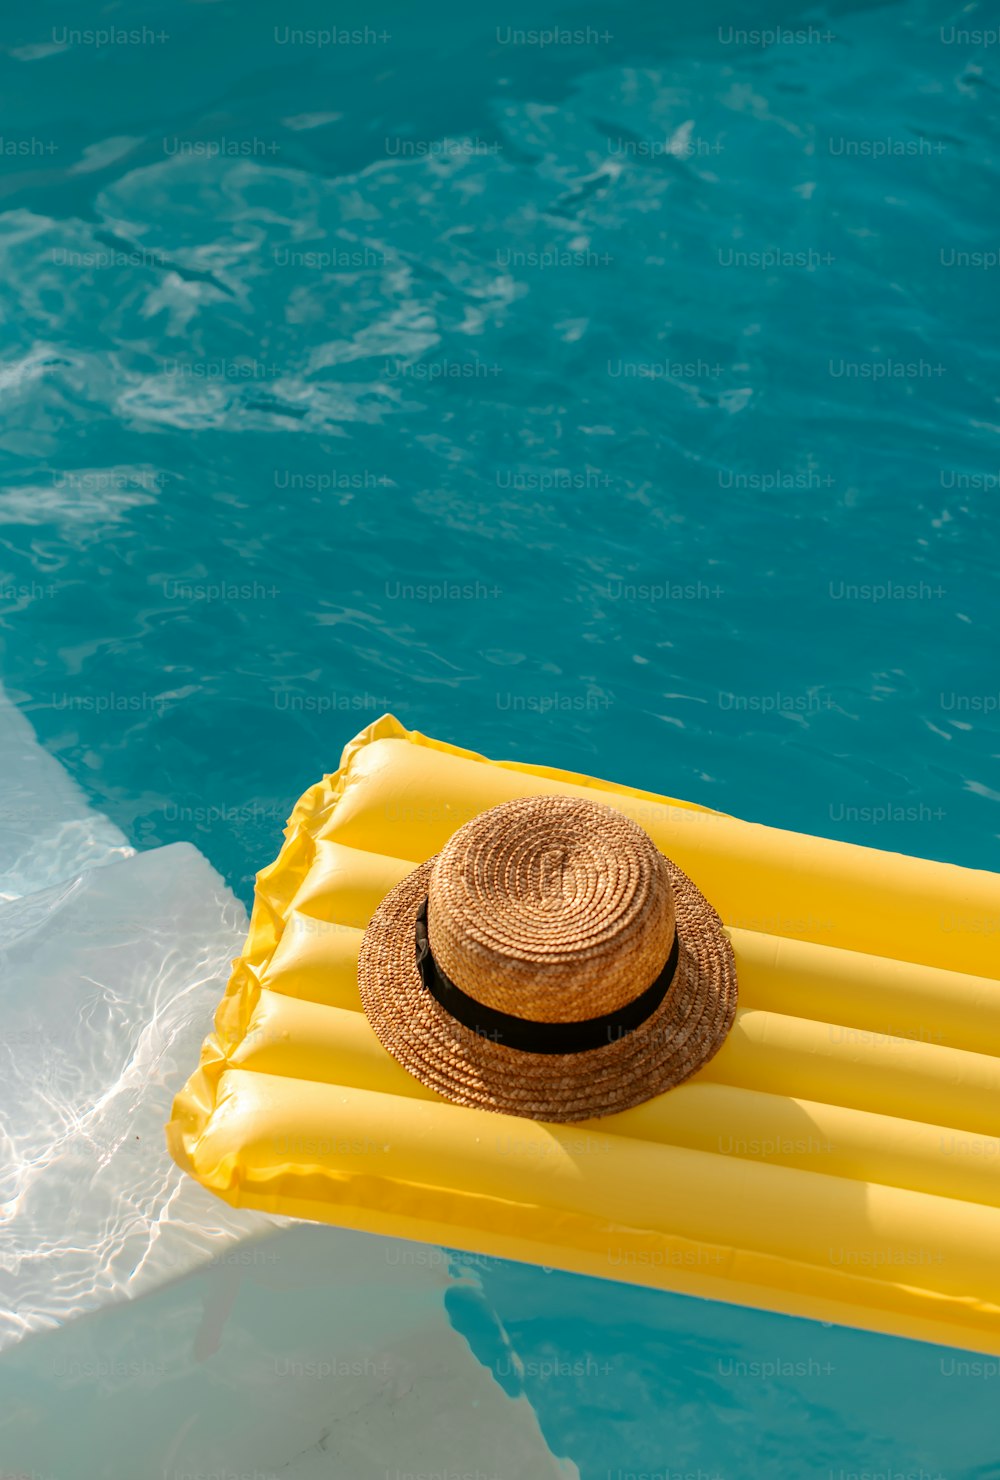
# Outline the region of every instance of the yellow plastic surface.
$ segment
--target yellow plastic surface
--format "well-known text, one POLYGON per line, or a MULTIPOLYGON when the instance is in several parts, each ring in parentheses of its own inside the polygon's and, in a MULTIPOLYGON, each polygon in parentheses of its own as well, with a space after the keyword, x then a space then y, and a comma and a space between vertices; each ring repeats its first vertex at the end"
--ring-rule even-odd
POLYGON ((233 1204, 1000 1354, 1000 876, 772 829, 622 786, 537 766, 496 762, 409 731, 385 715, 345 748, 340 769, 310 789, 294 808, 278 860, 259 875, 250 931, 195 1073, 176 1100, 166 1136, 176 1161, 207 1187, 233 1204), (626 1113, 566 1127, 451 1106, 411 1077, 380 1046, 361 1011, 355 969, 362 932, 382 895, 472 816, 510 797, 550 792, 595 796, 639 822, 718 908, 734 945, 741 1003, 734 1030, 717 1056, 687 1084, 626 1113))

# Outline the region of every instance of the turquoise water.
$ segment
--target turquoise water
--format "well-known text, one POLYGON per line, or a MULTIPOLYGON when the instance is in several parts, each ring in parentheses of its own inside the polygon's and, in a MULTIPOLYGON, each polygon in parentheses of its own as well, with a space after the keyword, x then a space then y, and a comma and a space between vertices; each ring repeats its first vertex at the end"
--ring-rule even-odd
MULTIPOLYGON (((977 6, 653 6, 351 7, 296 4, 276 22, 273 6, 170 2, 100 17, 50 4, 4 16, 2 59, 0 678, 51 752, 137 848, 193 840, 247 903, 296 795, 337 761, 343 741, 388 708, 410 726, 491 754, 589 771, 773 824, 975 866, 998 866, 1000 675, 996 662, 998 63, 987 10, 977 6), (88 27, 134 27, 97 45, 88 27)), ((514 1301, 524 1339, 567 1362, 614 1349, 615 1372, 582 1389, 557 1372, 530 1390, 550 1442, 589 1478, 614 1471, 606 1436, 628 1436, 633 1469, 741 1472, 736 1443, 777 1444, 786 1475, 897 1468, 982 1477, 998 1473, 996 1435, 966 1414, 961 1453, 925 1413, 959 1401, 933 1356, 885 1395, 915 1416, 886 1439, 854 1378, 889 1370, 885 1344, 834 1332, 855 1386, 834 1403, 830 1382, 784 1404, 780 1381, 758 1396, 708 1403, 699 1373, 727 1340, 773 1352, 772 1328, 723 1310, 716 1335, 684 1336, 685 1302, 590 1285, 586 1310, 605 1299, 621 1323, 580 1315, 583 1283, 495 1264, 481 1276, 493 1302, 514 1301), (796 1472, 786 1456, 822 1431, 816 1466, 796 1472)))
MULTIPOLYGON (((941 40, 987 22, 927 5, 838 9, 816 25, 791 10, 652 8, 485 11, 440 5, 431 23, 396 6, 379 11, 393 39, 352 46, 280 43, 267 6, 144 5, 147 45, 56 45, 73 18, 66 6, 6 17, 3 84, 9 140, 36 152, 8 158, 3 221, 3 677, 46 744, 137 845, 194 839, 246 899, 292 802, 366 721, 389 707, 407 723, 489 753, 590 770, 775 824, 981 866, 995 865, 998 818, 995 540, 998 521, 995 270, 942 265, 941 254, 996 248, 997 49, 941 40), (561 15, 595 40, 577 47, 516 45, 496 38, 561 15), (727 38, 775 22, 821 38, 762 47, 727 38), (807 266, 743 267, 733 253, 798 253, 807 266)), ((326 8, 299 6, 298 29, 321 27, 326 8)))
POLYGON ((755 1475, 798 1480, 999 1480, 995 1401, 1000 1364, 990 1358, 702 1301, 494 1261, 473 1260, 471 1268, 458 1260, 454 1269, 465 1281, 448 1295, 449 1314, 474 1351, 511 1396, 526 1395, 538 1413, 543 1433, 554 1454, 575 1460, 584 1480, 738 1480, 755 1475))

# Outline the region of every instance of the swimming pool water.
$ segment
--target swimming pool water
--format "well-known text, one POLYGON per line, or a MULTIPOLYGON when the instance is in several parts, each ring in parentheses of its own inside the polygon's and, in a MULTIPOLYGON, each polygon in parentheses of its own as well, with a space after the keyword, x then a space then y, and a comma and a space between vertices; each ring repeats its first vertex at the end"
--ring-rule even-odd
MULTIPOLYGON (((996 288, 998 51, 985 7, 748 4, 464 7, 294 7, 169 2, 100 17, 51 3, 4 16, 0 556, 1 679, 51 753, 136 848, 193 840, 247 903, 293 802, 364 724, 389 708, 408 725, 487 753, 597 773, 773 824, 980 867, 997 867, 1000 701, 996 640, 998 498, 996 288)), ((581 1392, 557 1374, 531 1391, 552 1437, 589 1477, 607 1471, 596 1428, 628 1426, 640 1470, 664 1467, 667 1430, 690 1467, 736 1473, 724 1412, 708 1423, 695 1371, 715 1348, 679 1337, 654 1359, 622 1315, 618 1376, 581 1392)), ((571 1362, 591 1336, 559 1311, 560 1278, 495 1266, 483 1284, 515 1281, 536 1338, 571 1362)), ((891 1441, 882 1467, 948 1463, 946 1437, 914 1422, 912 1454, 891 1441)), ((877 1444, 871 1413, 853 1435, 824 1438, 831 1473, 877 1444)), ((674 1304, 604 1286, 607 1301, 657 1330, 674 1304)), ((997 1443, 968 1420, 968 1452, 946 1473, 985 1476, 997 1443)), ((816 1435, 821 1395, 782 1420, 816 1435)), ((943 1404, 956 1384, 925 1374, 916 1390, 943 1404)))

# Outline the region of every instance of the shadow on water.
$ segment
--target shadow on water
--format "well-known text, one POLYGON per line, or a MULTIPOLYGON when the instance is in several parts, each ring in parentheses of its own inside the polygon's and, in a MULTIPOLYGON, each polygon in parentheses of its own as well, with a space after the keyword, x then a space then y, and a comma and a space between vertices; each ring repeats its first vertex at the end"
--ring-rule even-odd
POLYGON ((480 1258, 469 1268, 458 1253, 453 1268, 461 1283, 447 1295, 448 1314, 475 1354, 509 1396, 528 1396, 552 1452, 577 1463, 582 1480, 629 1480, 636 1475, 727 1479, 748 1474, 795 1480, 851 1480, 857 1476, 909 1476, 916 1480, 980 1480, 997 1475, 997 1435, 992 1395, 1000 1381, 1000 1361, 980 1355, 647 1289, 480 1258))

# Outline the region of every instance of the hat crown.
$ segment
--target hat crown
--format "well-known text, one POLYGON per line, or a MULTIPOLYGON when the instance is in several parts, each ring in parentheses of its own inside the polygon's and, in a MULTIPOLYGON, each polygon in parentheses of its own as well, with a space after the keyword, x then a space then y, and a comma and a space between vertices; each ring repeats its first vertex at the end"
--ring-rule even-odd
POLYGON ((581 797, 525 797, 490 809, 457 831, 435 861, 428 887, 428 939, 438 967, 467 995, 496 1010, 540 1022, 579 1022, 613 1012, 640 995, 660 973, 670 953, 676 931, 668 866, 643 829, 610 808, 581 797))

